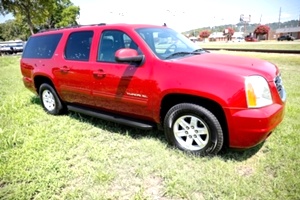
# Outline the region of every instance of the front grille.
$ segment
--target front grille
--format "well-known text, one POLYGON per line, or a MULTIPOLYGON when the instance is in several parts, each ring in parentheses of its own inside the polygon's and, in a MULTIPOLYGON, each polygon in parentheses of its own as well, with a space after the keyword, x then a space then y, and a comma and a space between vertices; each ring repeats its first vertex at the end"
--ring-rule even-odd
POLYGON ((286 95, 282 80, 280 73, 278 76, 276 76, 274 81, 278 92, 282 100, 285 101, 286 97, 286 95))

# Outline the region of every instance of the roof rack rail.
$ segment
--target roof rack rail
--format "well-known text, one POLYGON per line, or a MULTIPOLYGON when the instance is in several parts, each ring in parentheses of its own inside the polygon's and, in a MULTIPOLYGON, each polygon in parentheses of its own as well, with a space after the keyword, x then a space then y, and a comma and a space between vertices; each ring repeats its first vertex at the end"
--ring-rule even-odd
POLYGON ((90 26, 103 26, 107 24, 105 23, 97 23, 99 24, 95 24, 79 25, 75 25, 58 28, 44 29, 43 29, 38 32, 39 33, 41 33, 51 31, 59 30, 63 29, 76 28, 90 26))
POLYGON ((49 31, 53 31, 61 29, 62 28, 53 28, 49 29, 43 29, 37 32, 39 33, 48 32, 49 31))
POLYGON ((83 25, 79 25, 80 27, 83 26, 81 27, 90 26, 102 26, 107 24, 105 23, 98 23, 96 24, 89 24, 83 25))

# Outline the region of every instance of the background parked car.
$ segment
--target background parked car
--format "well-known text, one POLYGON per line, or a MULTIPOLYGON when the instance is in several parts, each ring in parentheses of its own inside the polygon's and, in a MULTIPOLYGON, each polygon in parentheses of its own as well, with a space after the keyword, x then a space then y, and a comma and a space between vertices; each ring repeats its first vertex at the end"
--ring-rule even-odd
POLYGON ((281 36, 276 40, 281 41, 287 40, 285 41, 292 41, 296 39, 292 36, 288 35, 283 35, 281 36))
POLYGON ((258 40, 252 36, 249 36, 249 35, 245 37, 245 41, 250 42, 258 42, 258 40))
POLYGON ((242 37, 237 37, 231 41, 235 42, 245 42, 245 39, 242 37))
POLYGON ((23 41, 19 40, 14 40, 16 41, 1 41, 0 44, 0 50, 1 54, 14 54, 18 53, 23 52, 23 50, 25 43, 23 41))
POLYGON ((0 44, 0 50, 1 54, 12 54, 12 51, 10 46, 5 44, 0 44))

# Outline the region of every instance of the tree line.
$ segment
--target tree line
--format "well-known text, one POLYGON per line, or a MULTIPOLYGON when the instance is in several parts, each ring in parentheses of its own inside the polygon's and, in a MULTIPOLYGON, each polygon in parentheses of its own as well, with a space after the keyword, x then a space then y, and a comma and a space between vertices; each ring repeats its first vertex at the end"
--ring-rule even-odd
MULTIPOLYGON (((257 38, 258 37, 261 35, 263 36, 264 35, 268 34, 270 30, 270 27, 266 25, 258 25, 253 32, 257 38)), ((229 27, 223 30, 223 37, 224 35, 227 39, 227 41, 231 41, 235 31, 233 28, 229 27)), ((211 32, 210 30, 204 30, 200 32, 199 35, 200 38, 208 38, 210 36, 211 32)))
POLYGON ((27 40, 29 36, 41 30, 55 28, 77 25, 77 19, 80 13, 80 9, 79 6, 75 6, 70 0, 0 0, 0 14, 4 16, 10 13, 13 15, 14 19, 8 20, 4 23, 0 23, 0 41, 14 40, 16 39, 27 40))
MULTIPOLYGON (((256 30, 257 26, 258 28, 261 24, 256 23, 250 24, 237 23, 239 24, 227 24, 218 26, 210 27, 204 27, 193 30, 191 30, 184 32, 185 35, 189 35, 198 36, 199 33, 205 30, 207 30, 211 32, 223 32, 224 30, 225 29, 229 27, 233 29, 235 33, 236 32, 239 32, 241 29, 244 33, 245 28, 246 30, 246 34, 252 33, 256 30)), ((279 28, 292 27, 297 27, 299 24, 299 20, 289 20, 291 21, 283 22, 279 22, 281 23, 276 22, 264 24, 270 28, 270 30, 275 30, 279 28)))

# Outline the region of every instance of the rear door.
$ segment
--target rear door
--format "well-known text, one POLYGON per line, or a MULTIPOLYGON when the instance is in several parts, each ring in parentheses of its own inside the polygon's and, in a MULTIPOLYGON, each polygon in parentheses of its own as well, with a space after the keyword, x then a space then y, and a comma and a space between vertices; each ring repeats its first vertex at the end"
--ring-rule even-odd
POLYGON ((67 38, 65 46, 61 55, 60 62, 58 62, 58 66, 53 70, 56 80, 59 92, 62 99, 67 102, 72 103, 87 105, 93 105, 93 100, 91 95, 93 78, 92 75, 92 65, 90 61, 91 44, 94 34, 93 30, 85 30, 83 31, 75 31, 70 33, 67 38))

